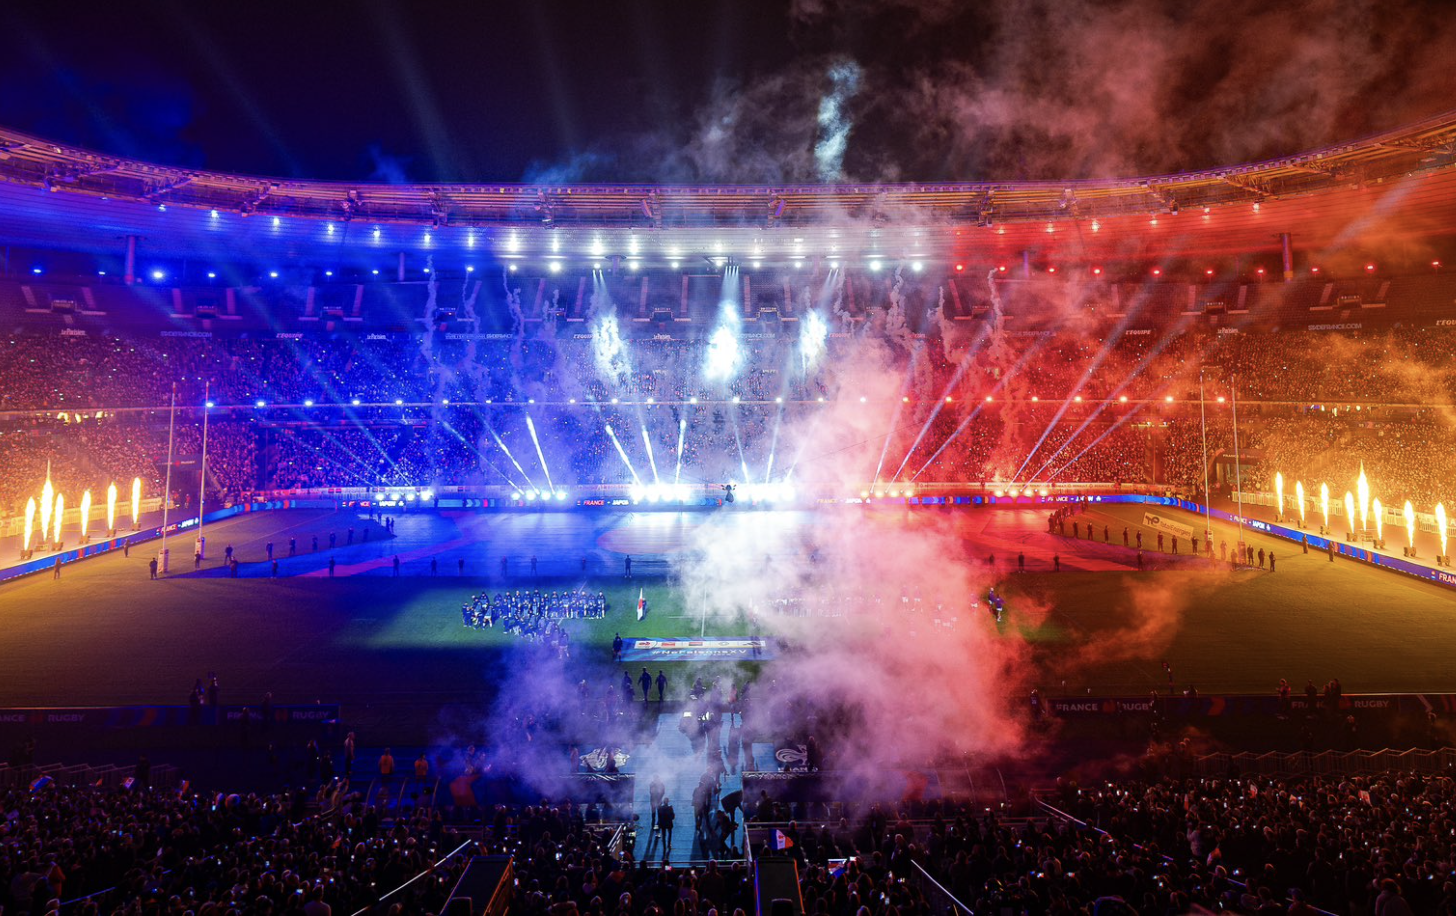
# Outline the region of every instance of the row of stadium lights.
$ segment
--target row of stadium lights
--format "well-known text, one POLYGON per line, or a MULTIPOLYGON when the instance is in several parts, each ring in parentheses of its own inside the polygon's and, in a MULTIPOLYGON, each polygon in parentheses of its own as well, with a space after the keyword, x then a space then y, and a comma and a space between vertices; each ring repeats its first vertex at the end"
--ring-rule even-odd
MULTIPOLYGON (((561 274, 567 266, 562 259, 550 259, 546 261, 546 270, 552 274, 561 274)), ((163 268, 153 268, 145 276, 156 282, 165 282, 169 276, 163 268)), ((869 260, 866 265, 871 272, 879 272, 884 269, 885 262, 881 260, 869 260)), ((922 260, 908 263, 912 273, 922 273, 925 266, 922 260)), ((639 261, 630 259, 626 262, 629 271, 635 272, 643 267, 639 261)), ((1103 267, 1094 265, 1087 270, 1091 275, 1101 277, 1104 273, 1103 267)), ((1041 268, 1047 275, 1055 275, 1060 271, 1056 265, 1047 265, 1041 268)), ((1148 271, 1152 277, 1161 277, 1164 272, 1163 267, 1155 266, 1148 271)), ((45 273, 44 265, 35 265, 31 269, 32 275, 41 276, 45 273)), ((1372 262, 1364 265, 1365 272, 1370 275, 1377 271, 1378 265, 1372 262)), ((1211 278, 1217 276, 1219 271, 1212 267, 1204 269, 1204 276, 1211 278)), ((967 268, 966 262, 955 262, 954 272, 963 273, 967 268)), ((806 266, 805 258, 797 258, 792 261, 796 270, 806 266)), ((1262 279, 1267 275, 1266 267, 1257 267, 1253 273, 1262 279)), ((271 270, 267 274, 268 279, 277 280, 282 276, 279 270, 271 270)), ((1320 266, 1308 267, 1310 275, 1318 277, 1322 272, 1320 266)), ((840 269, 840 260, 831 259, 826 262, 831 269, 840 269)), ((1006 274, 1011 268, 1003 264, 995 267, 997 273, 1006 274)), ((1441 260, 1432 260, 1429 266, 1434 270, 1441 270, 1441 260)), ((594 261, 591 266, 593 270, 604 270, 604 262, 594 261)), ((506 269, 512 273, 518 272, 520 266, 511 262, 506 269)), ((217 280, 217 271, 208 271, 205 276, 210 280, 217 280)), ((473 274, 477 267, 468 264, 464 269, 467 274, 473 274)), ((369 275, 376 277, 381 276, 381 269, 372 268, 369 275)), ((325 277, 331 279, 336 275, 332 269, 323 271, 325 277)), ((680 260, 669 261, 671 268, 676 269, 681 266, 680 260)), ((752 269, 762 269, 762 261, 752 261, 752 269)), ((97 276, 108 277, 108 270, 97 270, 97 276)), ((422 274, 431 275, 431 268, 421 268, 422 274)), ((727 260, 719 258, 713 260, 721 266, 727 260)))
MULTIPOLYGON (((431 402, 406 402, 402 399, 394 399, 394 407, 430 407, 437 406, 431 402)), ((602 404, 619 405, 622 401, 614 396, 607 401, 585 400, 584 404, 597 407, 602 404)), ((364 406, 373 407, 391 406, 385 403, 376 402, 365 405, 359 398, 353 398, 347 406, 358 407, 364 406)), ((501 406, 530 406, 538 403, 532 398, 523 403, 511 401, 502 402, 501 406)), ((741 404, 741 396, 734 395, 725 402, 709 401, 709 404, 724 403, 741 404)), ((270 406, 265 399, 257 399, 252 406, 256 409, 265 409, 270 406)), ((318 406, 313 399, 305 399, 302 404, 305 409, 318 406)), ((920 403, 923 399, 913 399, 904 395, 901 403, 920 403)), ((656 398, 647 398, 641 404, 648 406, 657 406, 656 398)), ((207 401, 204 406, 208 409, 218 408, 218 404, 213 401, 207 401)), ((1163 397, 1164 403, 1174 403, 1176 399, 1171 394, 1163 397)), ((697 397, 691 397, 685 403, 697 406, 700 402, 697 397)), ((1075 403, 1083 403, 1084 399, 1080 394, 1069 399, 1075 403)), ((786 401, 781 395, 773 399, 774 404, 782 404, 786 401)), ((1128 396, 1122 395, 1117 398, 1119 403, 1129 403, 1128 396)), ((951 396, 947 396, 942 399, 945 403, 954 403, 956 399, 951 396)), ((983 402, 990 403, 995 402, 994 396, 986 395, 983 402)), ((819 396, 815 403, 829 403, 825 396, 819 396)), ((438 406, 451 406, 451 400, 445 398, 438 406)), ((868 403, 868 396, 860 396, 858 400, 860 404, 868 403)), ((1029 398, 1031 402, 1040 403, 1040 396, 1034 395, 1029 398)), ((577 398, 569 398, 567 403, 574 406, 578 403, 577 398)), ((1225 403, 1226 398, 1221 395, 1215 399, 1217 403, 1225 403)), ((245 405, 223 405, 223 409, 241 407, 245 405)), ((485 399, 484 404, 494 405, 494 399, 485 399)), ((273 406, 286 408, 299 406, 285 404, 273 406)), ((342 407, 346 405, 340 403, 325 406, 342 407)), ((665 402, 665 406, 683 402, 665 402)), ((628 401, 629 406, 639 402, 628 401)), ((1055 398, 1049 403, 1058 403, 1055 398)))
MULTIPOLYGON (((795 255, 791 258, 799 269, 804 266, 803 243, 803 238, 794 238, 795 255)), ((632 255, 628 259, 628 270, 637 270, 641 264, 635 259, 639 247, 635 238, 630 243, 632 255)), ((565 268, 559 258, 547 261, 548 272, 559 273, 565 268)), ((506 240, 507 251, 519 252, 520 238, 513 235, 506 240)), ((593 245, 590 253, 599 258, 605 255, 605 245, 598 239, 593 245)), ((372 228, 371 239, 377 244, 382 241, 382 228, 376 225, 372 228)), ((872 259, 867 263, 870 271, 879 271, 884 266, 881 259, 872 259)), ((166 280, 165 271, 157 269, 150 274, 154 281, 166 280)), ((1094 218, 1089 225, 1092 233, 1099 233, 1102 227, 1100 220, 1094 218)), ((282 217, 273 216, 270 223, 275 231, 283 227, 282 217)), ((332 237, 337 231, 336 223, 329 222, 325 224, 325 232, 332 237)), ((424 233, 424 247, 433 246, 433 233, 429 231, 424 233)), ((911 269, 917 273, 923 270, 923 261, 911 262, 911 269)), ((475 248, 476 237, 472 231, 467 237, 467 247, 475 248)), ((212 209, 209 216, 213 221, 220 220, 222 215, 218 209, 212 209)), ((1202 207, 1202 219, 1211 220, 1211 207, 1202 207)), ((1149 218, 1150 227, 1157 228, 1161 217, 1154 215, 1149 218)), ((1047 222, 1045 232, 1053 235, 1057 230, 1056 224, 1047 222)), ((714 242, 714 252, 721 253, 724 249, 724 242, 714 242)), ((552 252, 560 252, 560 239, 553 239, 552 252)), ((680 255, 681 251, 676 245, 667 249, 672 256, 680 255)), ((1092 267, 1091 272, 1099 277, 1103 272, 1102 267, 1092 267)), ((1162 276, 1162 268, 1155 267, 1151 271, 1152 276, 1162 276)), ((755 245, 754 254, 762 258, 762 245, 755 245)), ((1366 271, 1371 274, 1377 269, 1375 264, 1366 264, 1366 271)), ((42 267, 34 266, 31 273, 39 275, 44 272, 42 267)), ((1261 204, 1255 201, 1251 206, 1254 212, 1260 212, 1261 204)), ((166 203, 158 203, 158 212, 167 212, 166 203)), ((1254 272, 1261 277, 1266 274, 1266 269, 1261 267, 1254 272)), ((830 268, 839 268, 838 260, 830 259, 830 268)), ((279 279, 278 271, 269 271, 270 279, 279 279)), ((1441 263, 1437 260, 1431 262, 1432 269, 1440 269, 1441 263)), ((965 269, 964 263, 956 263, 955 270, 959 272, 965 269)), ((1178 209, 1175 205, 1168 213, 1172 216, 1178 216, 1178 209)), ((1005 225, 995 227, 998 234, 1005 234, 1005 225)), ((1204 275, 1215 276, 1215 269, 1207 268, 1204 275)), ((756 270, 762 265, 759 259, 751 262, 756 270)), ((593 269, 602 269, 602 262, 593 262, 593 269)), ((1045 268, 1048 274, 1056 274, 1056 267, 1045 268)), ((1317 276, 1321 270, 1314 266, 1309 271, 1317 276)), ((371 275, 380 276, 380 269, 371 269, 371 275)), ((677 268, 681 261, 671 260, 671 267, 677 268)), ((216 272, 208 272, 208 279, 216 279, 216 272)), ((1005 265, 997 267, 998 272, 1007 272, 1005 265)), ((518 266, 511 264, 508 268, 514 273, 518 266)), ((475 267, 469 266, 465 270, 472 273, 475 267)), ((714 258, 720 265, 726 259, 714 258)), ((332 277, 333 271, 326 271, 325 276, 332 277)), ((101 276, 106 276, 105 270, 97 272, 101 276)), ((985 228, 992 228, 989 221, 985 228)))

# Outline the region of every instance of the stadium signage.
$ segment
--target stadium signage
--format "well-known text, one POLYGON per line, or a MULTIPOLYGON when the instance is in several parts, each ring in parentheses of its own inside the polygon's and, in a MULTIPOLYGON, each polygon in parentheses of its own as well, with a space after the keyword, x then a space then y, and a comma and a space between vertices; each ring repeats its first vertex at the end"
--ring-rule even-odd
POLYGON ((1053 711, 1060 713, 1092 713, 1115 712, 1115 704, 1109 704, 1105 709, 1102 701, 1069 701, 1052 699, 1049 704, 1053 711))
POLYGON ((1456 326, 1456 319, 1437 319, 1435 322, 1435 326, 1442 327, 1456 326))
POLYGON ((765 638, 710 638, 625 639, 621 657, 622 662, 773 659, 773 640, 765 638))
POLYGON ((300 340, 305 336, 300 332, 275 332, 275 339, 300 340))
POLYGON ((214 336, 212 331, 185 331, 163 330, 159 332, 161 337, 186 338, 211 338, 214 336))
POLYGON ((1311 331, 1326 331, 1357 330, 1362 328, 1363 324, 1359 322, 1351 322, 1347 323, 1310 324, 1306 328, 1311 331))
POLYGON ((83 329, 69 328, 65 328, 60 331, 60 336, 67 337, 83 337, 87 336, 87 331, 83 329))
POLYGON ((1132 329, 1125 331, 1125 335, 1130 336, 1137 336, 1150 335, 1153 333, 1152 329, 1132 329))
POLYGON ((1169 533, 1176 537, 1192 538, 1194 531, 1192 527, 1171 520, 1157 514, 1149 513, 1144 513, 1143 522, 1144 526, 1163 532, 1169 533))
MULTIPOLYGON (((1278 697, 1268 694, 1217 694, 1192 697, 1174 695, 1158 697, 1049 698, 1044 707, 1052 714, 1065 717, 1136 715, 1147 715, 1158 709, 1173 716, 1232 717, 1273 717, 1287 714, 1288 710, 1301 711, 1323 707, 1326 701, 1322 700, 1310 705, 1301 697, 1294 697, 1282 703, 1278 697)), ((1438 696, 1410 694, 1344 695, 1339 700, 1339 710, 1362 710, 1375 713, 1424 715, 1429 700, 1449 711, 1456 702, 1456 696, 1448 694, 1438 696)))

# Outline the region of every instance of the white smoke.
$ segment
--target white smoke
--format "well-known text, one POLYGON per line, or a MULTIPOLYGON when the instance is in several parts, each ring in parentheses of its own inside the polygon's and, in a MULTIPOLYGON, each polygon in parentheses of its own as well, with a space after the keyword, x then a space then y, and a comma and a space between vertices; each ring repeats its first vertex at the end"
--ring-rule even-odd
POLYGON ((598 376, 605 382, 615 386, 625 385, 631 371, 626 342, 623 337, 616 309, 607 288, 598 280, 594 285, 591 301, 590 328, 593 360, 598 376))
POLYGON ((809 308, 805 313, 801 326, 799 348, 803 371, 807 374, 817 365, 826 352, 826 343, 828 332, 828 326, 819 312, 809 308))
POLYGON ((860 88, 862 69, 853 61, 839 61, 830 66, 827 75, 830 85, 829 89, 819 101, 817 118, 819 137, 815 145, 814 156, 818 179, 822 181, 837 181, 843 179, 843 162, 853 121, 848 105, 860 88))

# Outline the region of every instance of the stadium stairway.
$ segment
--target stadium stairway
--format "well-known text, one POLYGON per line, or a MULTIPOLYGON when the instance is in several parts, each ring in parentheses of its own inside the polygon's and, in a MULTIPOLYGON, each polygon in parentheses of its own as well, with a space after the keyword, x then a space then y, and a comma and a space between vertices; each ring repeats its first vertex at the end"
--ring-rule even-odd
MULTIPOLYGON (((694 828, 693 793, 706 769, 706 753, 694 750, 689 739, 678 727, 680 716, 691 715, 684 711, 658 714, 655 737, 650 744, 641 746, 630 768, 636 775, 632 812, 639 817, 634 854, 637 861, 678 865, 703 862, 710 859, 729 860, 739 858, 718 855, 719 845, 716 836, 711 839, 698 835, 694 828), (649 827, 653 822, 649 787, 655 775, 661 778, 675 815, 671 848, 664 850, 662 837, 649 827)), ((721 731, 716 748, 710 742, 707 752, 721 752, 728 761, 728 767, 712 800, 711 810, 716 813, 720 799, 742 790, 741 769, 729 752, 732 734, 726 725, 721 731)), ((741 851, 743 847, 743 813, 737 811, 733 835, 727 841, 731 849, 741 851)))

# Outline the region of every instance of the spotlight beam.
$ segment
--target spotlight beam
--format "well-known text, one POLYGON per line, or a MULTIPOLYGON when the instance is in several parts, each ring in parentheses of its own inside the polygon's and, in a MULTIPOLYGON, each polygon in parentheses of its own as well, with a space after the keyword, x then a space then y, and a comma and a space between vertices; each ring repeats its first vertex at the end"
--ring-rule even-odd
POLYGON ((640 486, 642 482, 632 465, 615 432, 612 427, 608 424, 605 429, 622 461, 629 471, 635 483, 640 486))
POLYGON ((784 373, 779 397, 776 401, 776 413, 768 460, 764 478, 766 483, 773 479, 773 466, 776 458, 777 442, 782 426, 785 409, 786 396, 790 390, 790 382, 794 358, 791 353, 787 359, 788 364, 784 373))
POLYGON ((679 419, 679 429, 677 445, 676 462, 673 481, 675 486, 679 481, 681 472, 686 426, 687 425, 686 418, 684 417, 679 419))
MULTIPOLYGON (((1121 336, 1123 330, 1133 311, 1129 310, 1128 314, 1123 317, 1114 332, 1107 337, 1091 365, 1087 368, 1069 396, 1063 400, 1037 441, 1015 473, 1010 478, 1011 482, 1016 482, 1042 446, 1051 432, 1060 421, 1074 401, 1072 397, 1080 393, 1085 386, 1087 379, 1101 366, 1121 336)), ((1038 472, 1046 467, 1044 463, 1038 472)))
POLYGON ((904 397, 913 384, 914 374, 923 351, 923 343, 917 343, 903 381, 901 389, 901 399, 896 401, 887 432, 885 436, 880 457, 874 474, 873 483, 878 484, 885 462, 893 433, 900 425, 899 418, 905 402, 904 397))
POLYGON ((654 480, 654 484, 660 484, 660 479, 657 466, 655 460, 655 456, 649 431, 645 423, 641 427, 642 436, 648 456, 654 480))
MULTIPOLYGON (((1021 473, 1036 455, 1056 426, 1067 413, 1067 409, 1075 403, 1074 397, 1082 392, 1092 375, 1107 359, 1112 354, 1112 350, 1123 337, 1123 333, 1139 309, 1136 307, 1143 303, 1134 303, 1134 307, 1130 307, 1124 315, 1118 319, 1117 324, 1102 342, 1102 347, 1092 362, 1092 366, 1088 366, 1072 390, 1072 394, 1064 399, 1046 428, 1041 431, 1041 437, 1026 455, 1026 459, 1012 476, 1012 482, 1016 482, 1021 477, 1021 473)), ((1056 457, 1072 440, 1068 439, 1061 447, 1052 453, 1050 459, 1045 460, 1035 473, 1028 477, 1028 481, 1035 481, 1040 474, 1056 457)), ((1072 433, 1073 437, 1076 437, 1076 433, 1072 433)), ((1083 430, 1078 429, 1077 433, 1083 430)))
POLYGON ((1045 478, 1050 480, 1055 478, 1072 465, 1109 435, 1114 432, 1141 412, 1146 402, 1139 402, 1134 408, 1111 425, 1074 456, 1045 478))
POLYGON ((522 467, 496 432, 491 424, 486 423, 486 428, 488 432, 497 445, 511 462, 521 476, 526 482, 528 487, 534 490, 538 489, 531 480, 529 476, 522 467))
POLYGON ((751 477, 749 473, 743 448, 738 419, 738 412, 737 405, 733 405, 732 415, 733 423, 733 428, 735 443, 740 460, 740 465, 742 469, 744 477, 744 483, 751 483, 751 477))
MULTIPOLYGON (((1186 328, 1186 324, 1172 329, 1160 339, 1156 347, 1142 359, 1134 369, 1078 427, 1068 438, 1059 449, 1052 453, 1031 478, 1041 477, 1042 472, 1055 461, 1060 454, 1071 446, 1077 436, 1099 417, 1107 408, 1109 404, 1116 402, 1121 393, 1134 382, 1175 337, 1180 336, 1186 328)), ((1075 458, 1070 462, 1065 463, 1051 476, 1054 477, 1075 462, 1075 458)), ((1077 454, 1078 459, 1086 450, 1077 454)), ((1093 444, 1101 440, 1101 435, 1093 444)), ((1206 350, 1200 356, 1207 354, 1206 350)))
POLYGON ((495 465, 484 453, 447 421, 440 420, 441 427, 452 435, 475 454, 476 458, 498 474, 512 486, 516 486, 515 482, 495 465))
MULTIPOLYGON (((910 478, 912 482, 918 479, 976 418, 986 402, 980 401, 975 408, 957 427, 931 456, 915 475, 910 478)), ((1009 371, 1003 374, 994 386, 988 396, 993 397, 999 393, 1011 379, 1015 378, 1021 369, 1040 348, 1040 341, 1027 349, 1009 371)))
POLYGON ((543 452, 532 417, 527 412, 526 417, 526 423, 543 471, 546 477, 548 484, 548 489, 554 492, 555 488, 543 452))
POLYGON ((983 333, 977 340, 974 347, 969 350, 961 360, 938 400, 903 459, 899 467, 891 478, 891 482, 898 481, 908 462, 928 433, 962 378, 965 372, 981 349, 988 337, 989 333, 983 333))

